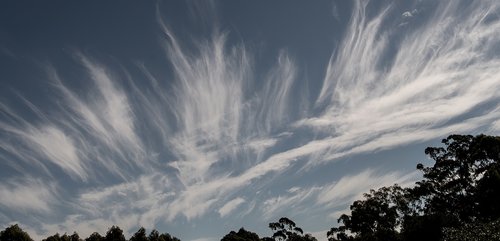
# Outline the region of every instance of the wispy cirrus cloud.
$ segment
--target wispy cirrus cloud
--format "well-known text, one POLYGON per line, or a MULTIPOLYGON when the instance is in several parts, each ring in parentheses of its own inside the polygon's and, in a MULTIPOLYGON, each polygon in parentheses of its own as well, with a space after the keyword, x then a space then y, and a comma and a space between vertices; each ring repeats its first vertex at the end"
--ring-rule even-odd
POLYGON ((281 212, 289 212, 285 215, 294 215, 301 212, 301 210, 304 211, 305 209, 299 207, 303 205, 307 205, 306 201, 312 198, 316 195, 321 191, 321 187, 317 187, 303 188, 296 187, 289 189, 287 193, 285 194, 272 197, 263 201, 261 208, 264 215, 267 219, 275 217, 281 212), (295 210, 291 213, 290 212, 291 210, 295 210))
MULTIPOLYGON (((55 164, 73 176, 74 175, 82 180, 86 179, 88 175, 83 164, 77 154, 77 150, 71 137, 67 136, 60 128, 49 123, 45 123, 38 126, 29 123, 6 106, 2 104, 1 109, 1 113, 9 122, 0 123, 0 130, 4 133, 5 137, 10 137, 9 142, 5 139, 0 142, 0 148, 12 156, 16 157, 30 165, 35 165, 42 168, 46 173, 50 174, 44 160, 49 162, 55 164)), ((23 170, 21 165, 14 162, 8 161, 9 164, 19 171, 23 170)), ((42 118, 46 118, 44 114, 40 114, 42 118)), ((28 106, 33 106, 28 101, 28 106)), ((34 109, 35 113, 40 110, 34 109)))
POLYGON ((463 10, 461 1, 439 3, 435 12, 428 13, 428 19, 421 19, 404 29, 387 23, 391 16, 389 12, 394 11, 390 4, 374 14, 368 7, 370 1, 355 1, 353 14, 344 38, 335 54, 331 57, 317 102, 317 107, 324 110, 320 115, 298 121, 296 125, 330 132, 333 137, 321 140, 325 145, 325 156, 319 159, 325 161, 356 153, 360 153, 389 148, 398 145, 426 140, 446 135, 453 132, 469 132, 479 128, 487 128, 492 121, 499 118, 498 105, 498 91, 492 91, 500 88, 496 69, 499 63, 497 55, 491 55, 499 46, 498 30, 499 21, 490 21, 499 10, 498 4, 491 2, 476 3, 463 10), (482 113, 477 113, 476 109, 481 106, 491 106, 481 109, 482 113), (396 51, 391 51, 394 45, 398 47, 396 51))
POLYGON ((389 186, 397 184, 403 187, 413 186, 420 175, 416 172, 405 173, 401 172, 391 172, 387 173, 382 170, 376 170, 368 168, 357 173, 346 175, 334 182, 315 186, 305 187, 295 187, 291 188, 285 193, 269 198, 262 202, 261 208, 266 218, 270 218, 282 215, 293 215, 297 216, 315 213, 319 210, 323 213, 326 212, 331 212, 330 218, 337 219, 345 210, 354 200, 361 199, 363 193, 367 193, 371 189, 377 189, 384 186, 389 186))
POLYGON ((316 201, 318 204, 338 207, 347 205, 353 201, 362 198, 362 194, 367 192, 371 189, 377 189, 386 186, 390 186, 397 183, 399 186, 405 187, 413 185, 416 180, 418 180, 419 175, 415 172, 409 173, 392 172, 386 173, 378 173, 371 169, 367 169, 359 173, 352 175, 346 175, 336 182, 324 187, 322 193, 318 195, 316 201))
POLYGON ((242 204, 246 202, 245 199, 241 198, 242 197, 238 197, 234 199, 233 199, 222 206, 218 211, 221 217, 222 217, 226 216, 232 212, 242 204))
POLYGON ((21 97, 26 106, 36 117, 38 124, 17 113, 7 106, 2 105, 2 113, 5 117, 0 125, 2 131, 11 138, 9 142, 4 141, 1 146, 6 152, 19 158, 43 166, 46 171, 50 173, 47 163, 54 163, 67 173, 71 178, 86 181, 90 176, 95 177, 103 173, 96 173, 99 169, 92 168, 95 164, 104 166, 105 170, 123 178, 125 175, 122 163, 139 167, 144 155, 143 147, 134 131, 133 114, 125 94, 122 90, 116 88, 114 82, 102 67, 92 62, 81 54, 77 54, 80 62, 86 69, 89 77, 94 84, 88 99, 83 99, 73 90, 64 85, 54 68, 47 66, 48 80, 55 88, 56 93, 62 97, 62 104, 55 102, 51 113, 42 111, 40 107, 21 97))
POLYGON ((42 180, 30 178, 23 179, 13 179, 3 182, 0 186, 0 205, 8 208, 12 210, 20 210, 24 212, 45 213, 49 212, 51 210, 51 206, 55 203, 58 196, 57 187, 55 183, 45 183, 42 180))

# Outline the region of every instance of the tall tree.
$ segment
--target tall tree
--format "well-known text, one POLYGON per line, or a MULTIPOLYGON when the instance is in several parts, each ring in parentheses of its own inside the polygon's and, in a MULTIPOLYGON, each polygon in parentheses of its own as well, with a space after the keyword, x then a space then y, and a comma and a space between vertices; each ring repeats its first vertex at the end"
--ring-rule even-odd
POLYGON ((66 234, 66 233, 61 236, 57 233, 54 235, 50 236, 45 239, 41 240, 44 241, 80 241, 79 235, 75 232, 70 236, 66 234))
POLYGON ((148 241, 159 241, 159 236, 160 236, 158 231, 155 229, 153 229, 150 233, 150 235, 148 237, 148 241))
POLYGON ((76 230, 70 237, 70 241, 81 241, 81 240, 79 236, 76 232, 76 230))
POLYGON ((415 195, 427 202, 423 210, 425 214, 437 214, 452 218, 458 221, 469 222, 482 217, 478 211, 481 194, 481 190, 478 190, 478 184, 483 183, 482 188, 487 189, 491 188, 493 194, 499 191, 490 185, 495 183, 495 171, 500 162, 500 137, 496 137, 481 135, 476 136, 466 135, 450 135, 448 138, 441 140, 445 147, 428 147, 424 152, 436 161, 432 167, 426 167, 421 164, 417 165, 417 169, 422 170, 425 179, 418 183, 414 190, 415 195), (490 179, 482 180, 485 175, 490 179), (489 181, 493 182, 488 186, 489 181))
POLYGON ((59 233, 57 233, 44 239, 41 241, 61 241, 61 237, 60 237, 59 233))
POLYGON ((327 234, 330 240, 442 240, 443 230, 450 230, 450 234, 457 234, 461 227, 472 227, 469 231, 477 227, 492 231, 497 224, 495 220, 500 219, 500 209, 498 205, 500 201, 500 137, 480 135, 476 136, 466 135, 451 135, 442 141, 444 147, 427 147, 425 153, 435 161, 433 166, 427 167, 422 164, 417 164, 417 169, 423 171, 423 180, 417 182, 413 188, 402 189, 397 186, 382 188, 364 195, 365 199, 356 201, 351 206, 351 215, 342 215, 338 220, 342 225, 332 228, 327 234))
POLYGON ((130 239, 130 241, 148 241, 148 239, 146 235, 146 231, 142 226, 130 239))
POLYGON ((159 235, 159 240, 162 241, 179 241, 181 240, 174 236, 172 236, 168 233, 163 233, 159 235))
POLYGON ((112 226, 107 232, 105 237, 104 240, 107 241, 126 241, 122 230, 117 226, 112 226))
POLYGON ((71 237, 66 233, 64 233, 61 237, 61 241, 71 241, 71 237))
POLYGON ((397 229, 402 225, 403 217, 409 213, 407 194, 407 190, 397 185, 389 187, 384 187, 377 190, 370 190, 370 193, 364 193, 364 200, 356 200, 350 207, 351 215, 342 214, 338 221, 343 224, 338 227, 333 227, 327 234, 329 240, 375 240, 399 240, 397 229))
POLYGON ((313 241, 317 239, 310 234, 304 235, 302 228, 298 227, 293 221, 285 217, 283 217, 278 220, 278 222, 274 222, 269 224, 269 228, 274 232, 271 238, 277 241, 313 241))
POLYGON ((240 228, 238 232, 232 231, 224 236, 221 240, 222 241, 260 241, 260 239, 258 235, 257 234, 246 230, 242 227, 243 228, 240 228))
POLYGON ((13 225, 0 232, 0 241, 33 241, 29 235, 24 231, 16 224, 13 225))
POLYGON ((104 237, 102 237, 99 233, 95 232, 93 233, 88 237, 84 240, 87 241, 104 241, 104 237))

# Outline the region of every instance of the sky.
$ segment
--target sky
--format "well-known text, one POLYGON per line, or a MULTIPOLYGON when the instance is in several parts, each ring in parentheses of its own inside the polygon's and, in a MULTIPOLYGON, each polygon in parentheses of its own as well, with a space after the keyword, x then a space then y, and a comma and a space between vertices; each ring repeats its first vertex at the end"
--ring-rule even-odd
POLYGON ((83 238, 95 231, 104 234, 111 225, 119 225, 128 237, 141 227, 167 232, 184 240, 218 240, 231 231, 244 227, 263 236, 273 235, 267 224, 286 216, 320 240, 326 240, 326 233, 342 213, 348 213, 349 205, 371 189, 394 184, 409 186, 422 177, 415 169, 417 163, 433 164, 424 153, 425 146, 439 146, 440 140, 451 134, 500 135, 500 2, 496 0, 464 1, 459 0, 373 1, 298 0, 142 1, 20 1, 0 2, 0 191, 0 229, 17 222, 37 241, 52 234, 77 231, 83 238))

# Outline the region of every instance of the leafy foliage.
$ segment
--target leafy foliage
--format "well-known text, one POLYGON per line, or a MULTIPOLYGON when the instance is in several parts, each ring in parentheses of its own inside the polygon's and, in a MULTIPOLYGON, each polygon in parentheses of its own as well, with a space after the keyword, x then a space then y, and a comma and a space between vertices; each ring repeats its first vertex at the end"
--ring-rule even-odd
POLYGON ((180 241, 178 238, 174 237, 167 233, 163 233, 161 234, 155 229, 153 229, 148 237, 148 241, 180 241))
MULTIPOLYGON (((168 233, 164 233, 160 234, 157 230, 152 230, 149 236, 146 236, 146 230, 141 227, 128 241, 181 241, 176 237, 172 236, 168 233)), ((0 241, 33 241, 26 232, 25 232, 16 224, 11 226, 0 232, 0 241)), ((125 237, 122 230, 117 226, 112 226, 107 232, 105 237, 101 236, 99 233, 95 232, 85 239, 85 241, 126 241, 125 237)), ((41 241, 83 241, 75 231, 72 235, 65 234, 61 235, 57 233, 46 238, 41 241)), ((258 235, 257 238, 258 241, 258 235)))
POLYGON ((482 135, 475 137, 469 135, 465 136, 459 135, 452 135, 442 141, 447 147, 429 147, 424 152, 436 161, 433 167, 424 167, 420 164, 416 167, 424 172, 424 180, 418 183, 414 191, 428 202, 424 209, 424 214, 435 214, 437 213, 455 217, 458 221, 471 222, 480 216, 477 211, 478 207, 478 198, 480 194, 477 189, 479 183, 481 183, 485 174, 492 175, 491 171, 498 165, 500 157, 498 147, 500 142, 499 138, 491 137, 482 135))
POLYGON ((243 228, 240 228, 238 232, 232 231, 228 234, 224 236, 221 240, 222 241, 260 241, 260 240, 259 236, 255 233, 248 231, 243 228))
POLYGON ((75 232, 70 236, 65 233, 65 234, 61 236, 57 233, 54 235, 47 237, 48 238, 41 240, 44 241, 80 241, 79 235, 75 232))
POLYGON ((480 135, 476 136, 466 135, 452 135, 442 141, 445 147, 427 147, 425 153, 436 162, 430 167, 426 167, 422 164, 417 164, 417 169, 422 171, 424 179, 416 183, 415 187, 404 189, 396 185, 382 188, 364 195, 364 200, 355 201, 350 207, 351 215, 342 215, 337 221, 343 225, 332 228, 327 234, 330 240, 442 240, 466 240, 457 237, 463 237, 474 234, 477 230, 493 230, 494 224, 490 224, 492 220, 500 218, 500 153, 500 137, 480 135))
POLYGON ((396 185, 389 187, 385 187, 378 190, 371 190, 370 193, 364 194, 365 200, 359 200, 354 202, 350 207, 352 213, 349 215, 344 214, 339 218, 339 222, 343 223, 343 226, 333 228, 326 234, 331 240, 352 240, 347 233, 348 231, 358 237, 358 240, 397 240, 397 233, 396 228, 400 226, 402 222, 401 216, 408 213, 408 206, 406 198, 406 190, 396 185))
POLYGON ((33 241, 29 235, 25 232, 16 224, 6 228, 5 230, 0 232, 0 241, 33 241))
POLYGON ((117 226, 112 226, 107 232, 105 237, 104 240, 105 241, 126 241, 125 236, 124 238, 123 231, 117 226))
POLYGON ((99 233, 95 232, 93 233, 92 233, 89 237, 84 240, 86 241, 103 241, 104 239, 99 233))
POLYGON ((316 241, 316 238, 309 234, 304 235, 302 228, 298 227, 293 221, 285 217, 281 217, 278 222, 270 223, 269 227, 274 233, 271 238, 265 240, 288 241, 316 241))
POLYGON ((146 235, 146 231, 142 226, 130 239, 130 241, 148 241, 148 239, 146 235))
POLYGON ((500 240, 500 219, 494 221, 485 223, 470 223, 464 224, 457 228, 444 228, 443 233, 443 241, 485 241, 500 240))

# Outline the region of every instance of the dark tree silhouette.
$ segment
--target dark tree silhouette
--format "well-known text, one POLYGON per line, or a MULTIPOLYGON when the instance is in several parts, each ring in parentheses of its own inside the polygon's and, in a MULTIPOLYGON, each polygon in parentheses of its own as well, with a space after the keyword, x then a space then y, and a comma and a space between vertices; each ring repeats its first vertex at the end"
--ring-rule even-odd
POLYGON ((492 160, 485 156, 486 147, 481 145, 481 141, 485 136, 480 136, 474 137, 469 135, 465 136, 459 135, 452 135, 442 141, 447 147, 430 147, 426 148, 425 153, 435 160, 435 164, 431 167, 425 167, 421 164, 417 165, 417 169, 422 170, 425 179, 418 183, 415 192, 419 197, 424 198, 427 203, 424 209, 424 214, 437 214, 457 218, 455 219, 468 222, 475 218, 477 206, 475 202, 476 186, 481 177, 491 164, 492 160))
MULTIPOLYGON (((480 135, 476 136, 466 135, 451 135, 442 141, 444 147, 427 147, 425 153, 435 161, 433 166, 427 167, 422 164, 417 164, 417 169, 423 171, 423 180, 416 183, 415 187, 403 189, 397 186, 385 187, 364 195, 364 200, 355 201, 351 206, 351 215, 342 215, 338 220, 342 225, 332 228, 327 234, 330 240, 442 240, 446 229, 450 240, 458 240, 450 237, 466 237, 458 235, 465 233, 474 233, 474 230, 488 230, 490 235, 495 228, 500 217, 500 150, 500 137, 480 135)), ((500 229, 494 232, 500 233, 500 229)))
POLYGON ((498 162, 497 164, 493 166, 484 173, 484 177, 478 182, 477 191, 477 195, 475 199, 477 202, 477 211, 480 217, 486 220, 491 220, 500 217, 500 166, 498 162))
POLYGON ((84 240, 87 241, 104 241, 104 237, 102 237, 99 233, 95 232, 93 233, 88 237, 84 240))
POLYGON ((130 241, 148 241, 148 239, 146 235, 146 231, 142 226, 130 239, 130 241))
POLYGON ((416 216, 408 218, 408 223, 402 231, 408 233, 405 238, 413 235, 430 240, 442 240, 442 229, 447 228, 460 228, 475 222, 488 222, 500 218, 498 204, 500 192, 499 181, 496 177, 498 173, 500 162, 500 137, 480 135, 476 136, 466 135, 451 135, 441 141, 446 147, 432 147, 426 148, 425 153, 435 160, 433 167, 426 167, 420 164, 416 167, 424 173, 424 179, 416 184, 411 191, 414 200, 422 201, 422 216, 416 216), (421 227, 420 231, 415 227, 421 227))
POLYGON ((76 231, 70 236, 70 240, 73 241, 81 241, 81 240, 79 236, 76 232, 76 231))
POLYGON ((62 236, 59 235, 59 233, 57 233, 53 235, 48 237, 47 238, 42 240, 43 241, 69 241, 69 237, 66 234, 62 236))
POLYGON ((178 239, 178 238, 167 233, 162 233, 161 235, 160 233, 159 240, 162 241, 180 241, 180 239, 178 239))
POLYGON ((13 225, 0 232, 0 241, 33 241, 29 235, 24 231, 16 224, 13 225))
POLYGON ((260 240, 259 236, 255 233, 248 231, 243 228, 240 228, 238 232, 232 231, 224 236, 221 240, 222 241, 260 241, 260 240))
MULTIPOLYGON (((130 241, 181 241, 176 237, 172 236, 168 233, 164 233, 160 234, 156 229, 152 231, 149 236, 146 236, 146 231, 142 226, 130 239, 130 241)), ((0 241, 33 241, 26 232, 19 228, 17 224, 11 226, 0 232, 0 241)), ((105 237, 101 236, 99 233, 95 232, 85 239, 85 241, 126 241, 125 237, 122 230, 117 226, 112 226, 107 232, 105 237)), ((83 241, 75 231, 72 235, 64 234, 62 236, 58 233, 50 236, 41 241, 83 241)))
POLYGON ((151 241, 159 241, 159 232, 155 229, 153 229, 150 233, 149 237, 148 235, 148 240, 151 241))
POLYGON ((61 239, 60 235, 58 234, 60 233, 57 233, 44 239, 41 241, 60 241, 61 239))
MULTIPOLYGON (((310 234, 304 235, 303 231, 300 227, 296 226, 295 222, 285 217, 281 217, 278 222, 270 223, 269 227, 274 233, 271 238, 274 240, 279 241, 313 241, 317 239, 310 234)), ((268 240, 270 239, 265 239, 268 240)))
POLYGON ((112 226, 107 232, 105 237, 104 240, 105 241, 126 241, 122 230, 117 226, 112 226))
POLYGON ((155 229, 153 229, 148 237, 148 240, 151 241, 181 241, 176 237, 169 235, 171 234, 165 233, 161 234, 155 229))
POLYGON ((48 238, 41 240, 44 241, 81 241, 78 234, 75 232, 70 236, 65 233, 65 234, 61 236, 57 233, 54 235, 47 237, 48 238))
POLYGON ((409 212, 406 190, 396 185, 389 187, 383 187, 376 191, 371 189, 369 193, 364 194, 364 200, 355 201, 350 207, 351 211, 351 215, 342 214, 338 221, 344 225, 332 228, 327 234, 330 240, 352 240, 352 236, 347 234, 348 231, 358 240, 398 240, 398 234, 397 230, 401 225, 403 221, 402 217, 409 212))

